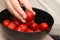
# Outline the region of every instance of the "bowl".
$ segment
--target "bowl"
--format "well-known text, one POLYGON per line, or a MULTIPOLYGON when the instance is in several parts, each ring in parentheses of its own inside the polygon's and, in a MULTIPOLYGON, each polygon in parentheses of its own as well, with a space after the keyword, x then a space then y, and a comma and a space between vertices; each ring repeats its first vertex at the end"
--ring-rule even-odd
MULTIPOLYGON (((36 13, 34 20, 36 23, 40 24, 42 22, 47 22, 49 25, 49 29, 45 31, 41 32, 28 33, 20 32, 14 31, 7 28, 3 26, 1 26, 2 29, 4 33, 6 38, 8 39, 8 38, 12 40, 40 40, 46 36, 50 31, 53 25, 54 21, 53 17, 47 12, 37 8, 33 8, 33 9, 36 13)), ((9 19, 12 20, 10 19, 14 17, 14 16, 10 14, 10 12, 6 9, 4 9, 4 10, 0 12, 0 25, 4 19, 9 19)), ((23 7, 22 7, 24 11, 27 10, 23 7)))

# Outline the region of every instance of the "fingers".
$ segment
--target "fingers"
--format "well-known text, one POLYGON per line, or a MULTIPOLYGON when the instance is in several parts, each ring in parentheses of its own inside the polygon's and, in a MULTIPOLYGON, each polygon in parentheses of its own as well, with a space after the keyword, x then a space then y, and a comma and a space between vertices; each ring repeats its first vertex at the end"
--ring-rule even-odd
POLYGON ((22 17, 26 19, 27 18, 25 13, 21 7, 18 1, 19 0, 10 0, 11 3, 13 7, 22 17))
POLYGON ((18 13, 12 6, 9 0, 4 0, 6 4, 7 9, 14 15, 20 20, 23 22, 26 22, 18 13))
MULTIPOLYGON (((17 18, 23 22, 27 22, 23 19, 26 19, 27 18, 25 13, 22 8, 21 8, 19 3, 18 0, 4 0, 9 11, 17 17, 17 18)), ((22 1, 24 0, 19 0, 25 7, 27 10, 30 10, 35 13, 32 9, 32 8, 29 2, 27 1, 29 0, 26 0, 22 1)))
POLYGON ((30 4, 28 0, 19 0, 21 4, 23 4, 24 5, 26 9, 31 10, 32 10, 31 4, 30 4))
POLYGON ((24 5, 26 9, 31 11, 35 14, 37 14, 33 11, 32 6, 29 1, 30 0, 19 0, 20 2, 20 3, 24 5))

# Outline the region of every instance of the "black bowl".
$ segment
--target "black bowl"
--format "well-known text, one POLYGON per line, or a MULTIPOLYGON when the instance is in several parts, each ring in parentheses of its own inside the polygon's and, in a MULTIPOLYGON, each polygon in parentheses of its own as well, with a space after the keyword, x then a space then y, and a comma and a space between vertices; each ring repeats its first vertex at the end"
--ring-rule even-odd
MULTIPOLYGON (((50 31, 54 22, 54 20, 52 16, 48 13, 42 10, 35 8, 32 9, 36 12, 36 15, 34 19, 36 23, 40 24, 42 22, 47 22, 49 25, 49 29, 45 31, 41 32, 28 33, 19 32, 11 30, 3 26, 1 26, 2 29, 7 38, 10 38, 12 40, 40 40, 46 36, 50 31)), ((10 12, 6 9, 5 9, 1 12, 0 13, 0 22, 1 24, 3 20, 5 19, 9 19, 12 20, 10 19, 14 17, 14 16, 10 14, 10 12)), ((25 10, 24 6, 23 8, 22 6, 23 10, 25 10)))

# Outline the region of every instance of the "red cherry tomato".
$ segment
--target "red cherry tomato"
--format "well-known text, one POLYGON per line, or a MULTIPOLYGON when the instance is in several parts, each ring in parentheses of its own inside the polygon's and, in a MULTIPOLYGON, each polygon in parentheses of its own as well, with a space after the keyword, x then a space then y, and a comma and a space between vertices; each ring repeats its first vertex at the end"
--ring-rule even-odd
POLYGON ((13 19, 13 22, 18 26, 20 24, 22 23, 18 20, 16 19, 13 19))
POLYGON ((32 30, 37 30, 38 26, 38 24, 36 23, 32 23, 32 25, 30 26, 32 30))
POLYGON ((31 26, 34 22, 34 20, 27 22, 28 27, 32 27, 31 26))
POLYGON ((39 26, 40 29, 43 30, 47 30, 49 27, 48 23, 44 22, 42 22, 39 26))
POLYGON ((10 25, 10 20, 7 19, 3 21, 2 24, 2 25, 7 27, 8 25, 9 23, 10 25))
POLYGON ((27 24, 29 28, 32 24, 32 22, 28 22, 25 24, 27 24))
POLYGON ((17 25, 13 22, 10 23, 10 25, 9 23, 7 27, 10 29, 15 30, 16 26, 17 25))
POLYGON ((16 20, 12 21, 18 26, 20 23, 20 21, 16 20))
POLYGON ((25 24, 21 24, 21 26, 20 24, 16 30, 19 32, 25 32, 27 29, 27 25, 25 24))
POLYGON ((30 22, 35 23, 35 21, 33 20, 30 22))
POLYGON ((17 26, 21 23, 19 21, 14 21, 14 22, 17 26))
POLYGON ((30 33, 35 31, 32 31, 34 30, 29 29, 28 28, 26 32, 30 33))
POLYGON ((32 11, 28 10, 26 10, 27 20, 28 21, 30 21, 34 19, 34 13, 32 11))

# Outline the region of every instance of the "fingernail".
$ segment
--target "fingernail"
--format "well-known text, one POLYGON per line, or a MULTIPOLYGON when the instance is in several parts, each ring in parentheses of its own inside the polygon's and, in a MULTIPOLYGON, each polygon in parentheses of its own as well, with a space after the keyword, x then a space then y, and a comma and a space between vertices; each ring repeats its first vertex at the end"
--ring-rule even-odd
POLYGON ((36 15, 36 14, 33 10, 34 15, 36 15))
POLYGON ((32 10, 34 9, 29 10, 32 11, 34 14, 35 15, 37 14, 32 10))
POLYGON ((26 20, 27 17, 25 13, 23 16, 26 20))

